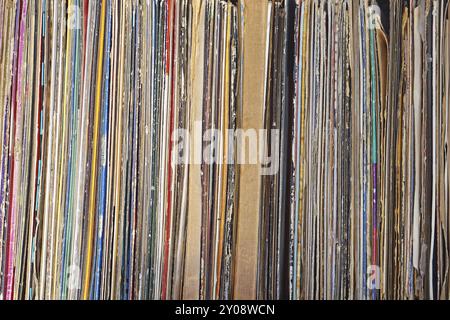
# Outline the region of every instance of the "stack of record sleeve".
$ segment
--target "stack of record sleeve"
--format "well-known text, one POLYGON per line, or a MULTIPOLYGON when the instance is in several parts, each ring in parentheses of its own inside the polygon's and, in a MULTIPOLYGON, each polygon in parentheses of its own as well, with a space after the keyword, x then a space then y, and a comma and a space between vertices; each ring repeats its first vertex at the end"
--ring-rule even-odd
POLYGON ((450 135, 450 0, 0 0, 0 299, 322 299, 450 299, 450 173, 448 151, 450 135))

